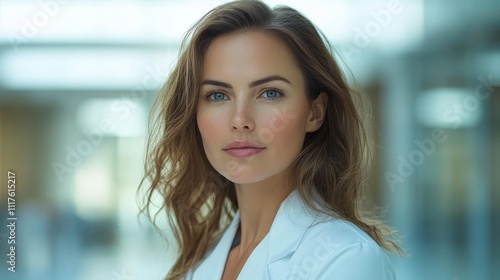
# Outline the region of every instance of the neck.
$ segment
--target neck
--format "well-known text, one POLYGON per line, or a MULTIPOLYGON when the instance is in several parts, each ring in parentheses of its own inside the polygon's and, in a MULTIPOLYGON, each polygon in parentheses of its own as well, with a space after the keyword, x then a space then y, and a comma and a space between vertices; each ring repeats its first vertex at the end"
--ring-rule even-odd
POLYGON ((240 251, 252 250, 265 236, 269 231, 278 210, 281 204, 291 192, 291 189, 284 187, 284 180, 275 179, 271 179, 264 182, 260 182, 255 184, 235 185, 240 214, 241 236, 240 251))

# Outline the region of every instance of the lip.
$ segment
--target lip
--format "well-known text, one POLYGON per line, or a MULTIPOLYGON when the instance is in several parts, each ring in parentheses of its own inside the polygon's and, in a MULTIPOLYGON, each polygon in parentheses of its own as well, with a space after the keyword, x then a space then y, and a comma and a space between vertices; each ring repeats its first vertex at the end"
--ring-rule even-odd
POLYGON ((248 141, 235 141, 223 148, 223 151, 230 155, 230 156, 237 157, 249 157, 257 154, 261 152, 266 149, 265 147, 257 143, 252 142, 248 141))

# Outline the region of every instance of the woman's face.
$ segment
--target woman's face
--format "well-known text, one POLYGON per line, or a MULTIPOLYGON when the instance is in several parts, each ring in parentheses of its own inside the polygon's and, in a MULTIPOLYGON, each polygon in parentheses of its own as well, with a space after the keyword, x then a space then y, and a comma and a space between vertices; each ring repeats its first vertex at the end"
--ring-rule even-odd
POLYGON ((297 157, 303 145, 305 134, 319 128, 322 120, 318 120, 314 103, 317 101, 309 102, 306 96, 303 76, 300 69, 296 66, 292 52, 282 43, 271 35, 261 32, 246 32, 221 36, 213 41, 206 52, 203 63, 202 82, 197 111, 197 122, 206 155, 213 167, 227 179, 237 184, 250 184, 278 178, 285 178, 292 163, 297 157))

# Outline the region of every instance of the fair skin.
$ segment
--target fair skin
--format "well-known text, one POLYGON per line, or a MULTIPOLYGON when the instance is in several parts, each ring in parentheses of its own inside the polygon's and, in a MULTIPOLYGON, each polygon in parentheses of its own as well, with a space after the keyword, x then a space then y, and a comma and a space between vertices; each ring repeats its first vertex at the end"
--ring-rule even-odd
POLYGON ((306 96, 303 75, 297 66, 292 52, 280 41, 271 35, 261 32, 253 31, 220 36, 210 44, 203 61, 203 74, 197 113, 197 122, 206 155, 213 167, 235 185, 240 214, 241 243, 229 252, 222 279, 236 279, 251 253, 268 232, 280 205, 292 190, 285 182, 290 173, 291 165, 301 151, 306 133, 316 131, 322 124, 326 108, 327 98, 326 93, 321 93, 317 99, 310 101, 306 96))

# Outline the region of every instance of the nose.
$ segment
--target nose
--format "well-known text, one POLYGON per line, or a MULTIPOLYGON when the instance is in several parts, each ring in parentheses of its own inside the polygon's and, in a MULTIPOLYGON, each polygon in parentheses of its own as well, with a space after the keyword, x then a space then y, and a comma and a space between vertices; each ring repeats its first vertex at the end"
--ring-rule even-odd
POLYGON ((235 106, 231 122, 231 129, 234 131, 254 131, 255 125, 253 115, 253 111, 250 105, 246 102, 239 102, 234 104, 235 106))

